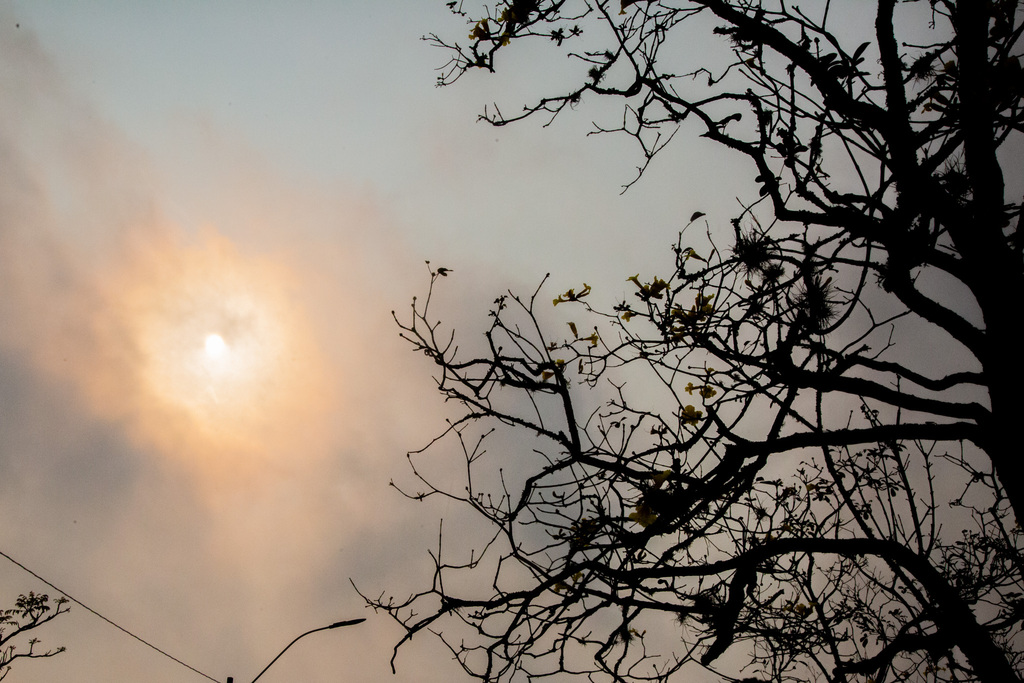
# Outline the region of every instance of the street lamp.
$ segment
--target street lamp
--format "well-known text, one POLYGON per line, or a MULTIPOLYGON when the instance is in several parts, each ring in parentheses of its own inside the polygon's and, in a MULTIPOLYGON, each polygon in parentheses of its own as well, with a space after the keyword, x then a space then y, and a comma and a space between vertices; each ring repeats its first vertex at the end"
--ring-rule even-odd
MULTIPOLYGON (((302 638, 313 633, 357 624, 366 621, 365 617, 351 620, 340 621, 327 626, 316 628, 301 634, 292 641, 253 679, 252 683, 254 683, 296 642, 302 638)), ((231 683, 232 679, 227 679, 231 683)))

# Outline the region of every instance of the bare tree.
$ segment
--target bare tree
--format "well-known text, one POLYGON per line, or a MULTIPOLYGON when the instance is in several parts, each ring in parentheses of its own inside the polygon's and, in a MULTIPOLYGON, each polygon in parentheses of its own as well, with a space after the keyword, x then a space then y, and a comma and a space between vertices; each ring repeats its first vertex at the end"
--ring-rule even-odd
POLYGON ((628 277, 635 296, 602 308, 586 284, 558 295, 502 296, 495 303, 483 353, 467 355, 429 309, 445 269, 432 269, 430 294, 397 319, 404 337, 436 364, 439 391, 462 411, 427 448, 462 452, 467 481, 450 490, 424 476, 411 497, 449 496, 470 507, 490 524, 494 535, 471 551, 441 534, 432 584, 416 596, 369 600, 406 626, 405 641, 425 629, 439 633, 468 672, 488 682, 578 676, 588 680, 668 680, 688 666, 703 667, 728 680, 928 681, 1019 681, 1024 673, 1022 622, 1024 484, 1019 429, 1023 367, 1017 323, 1024 283, 1020 226, 1019 175, 1004 179, 1004 163, 1019 171, 1022 127, 1021 6, 1012 0, 952 0, 859 2, 755 0, 512 0, 470 11, 461 1, 447 4, 470 28, 468 45, 428 36, 451 56, 439 82, 449 85, 470 69, 495 70, 505 50, 543 40, 581 63, 579 87, 535 101, 514 117, 492 108, 483 117, 496 126, 537 115, 554 117, 594 96, 623 100, 622 122, 596 130, 633 136, 644 154, 639 173, 687 126, 736 154, 760 189, 724 231, 711 229, 696 211, 663 270, 628 277), (731 57, 720 65, 678 63, 680 41, 710 32, 726 43, 731 57), (837 13, 874 11, 869 35, 838 25, 837 13), (572 311, 563 328, 544 329, 539 306, 572 311), (938 340, 941 359, 916 352, 923 339, 938 340), (901 34, 931 35, 917 44, 901 34))
POLYGON ((67 613, 69 608, 65 606, 69 601, 62 596, 55 602, 55 609, 49 605, 49 595, 30 593, 18 597, 13 608, 0 611, 0 680, 4 679, 10 671, 12 662, 22 658, 41 658, 52 657, 65 651, 64 647, 42 652, 36 651, 35 647, 40 641, 32 636, 27 642, 27 646, 20 649, 12 641, 23 638, 25 634, 51 621, 60 615, 67 613))

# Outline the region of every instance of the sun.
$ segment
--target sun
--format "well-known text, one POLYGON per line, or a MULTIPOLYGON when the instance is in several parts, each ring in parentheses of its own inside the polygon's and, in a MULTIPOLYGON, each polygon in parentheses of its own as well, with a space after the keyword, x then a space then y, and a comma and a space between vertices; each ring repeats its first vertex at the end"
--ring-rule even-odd
POLYGON ((211 333, 206 336, 204 346, 207 357, 214 361, 222 358, 227 354, 229 350, 228 346, 222 336, 215 333, 211 333))

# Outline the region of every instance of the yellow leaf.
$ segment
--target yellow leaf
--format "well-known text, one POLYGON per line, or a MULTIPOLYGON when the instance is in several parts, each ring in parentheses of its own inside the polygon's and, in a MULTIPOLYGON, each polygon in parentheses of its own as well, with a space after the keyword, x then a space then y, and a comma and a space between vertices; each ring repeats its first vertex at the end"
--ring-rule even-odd
POLYGON ((490 36, 490 32, 487 19, 483 19, 478 21, 472 30, 468 37, 472 40, 480 40, 485 39, 490 36))
POLYGON ((573 301, 578 301, 586 296, 591 292, 591 288, 587 283, 583 283, 583 289, 577 294, 574 288, 569 289, 568 291, 553 300, 553 305, 557 305, 561 303, 573 301))
POLYGON ((651 525, 657 519, 658 515, 650 506, 644 503, 640 503, 635 506, 635 511, 629 515, 629 519, 639 524, 645 528, 651 525))
POLYGON ((703 415, 702 411, 696 410, 693 405, 686 405, 680 412, 681 421, 686 425, 697 425, 703 415))

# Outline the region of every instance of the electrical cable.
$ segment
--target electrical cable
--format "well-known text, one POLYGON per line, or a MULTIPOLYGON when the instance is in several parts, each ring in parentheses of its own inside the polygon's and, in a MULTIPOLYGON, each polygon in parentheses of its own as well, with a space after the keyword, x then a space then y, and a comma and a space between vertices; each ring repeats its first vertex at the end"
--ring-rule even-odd
POLYGON ((124 628, 83 603, 27 567, 0 550, 0 555, 65 597, 69 600, 131 637, 188 669, 216 683, 222 683, 218 679, 214 678, 191 666, 124 628))

